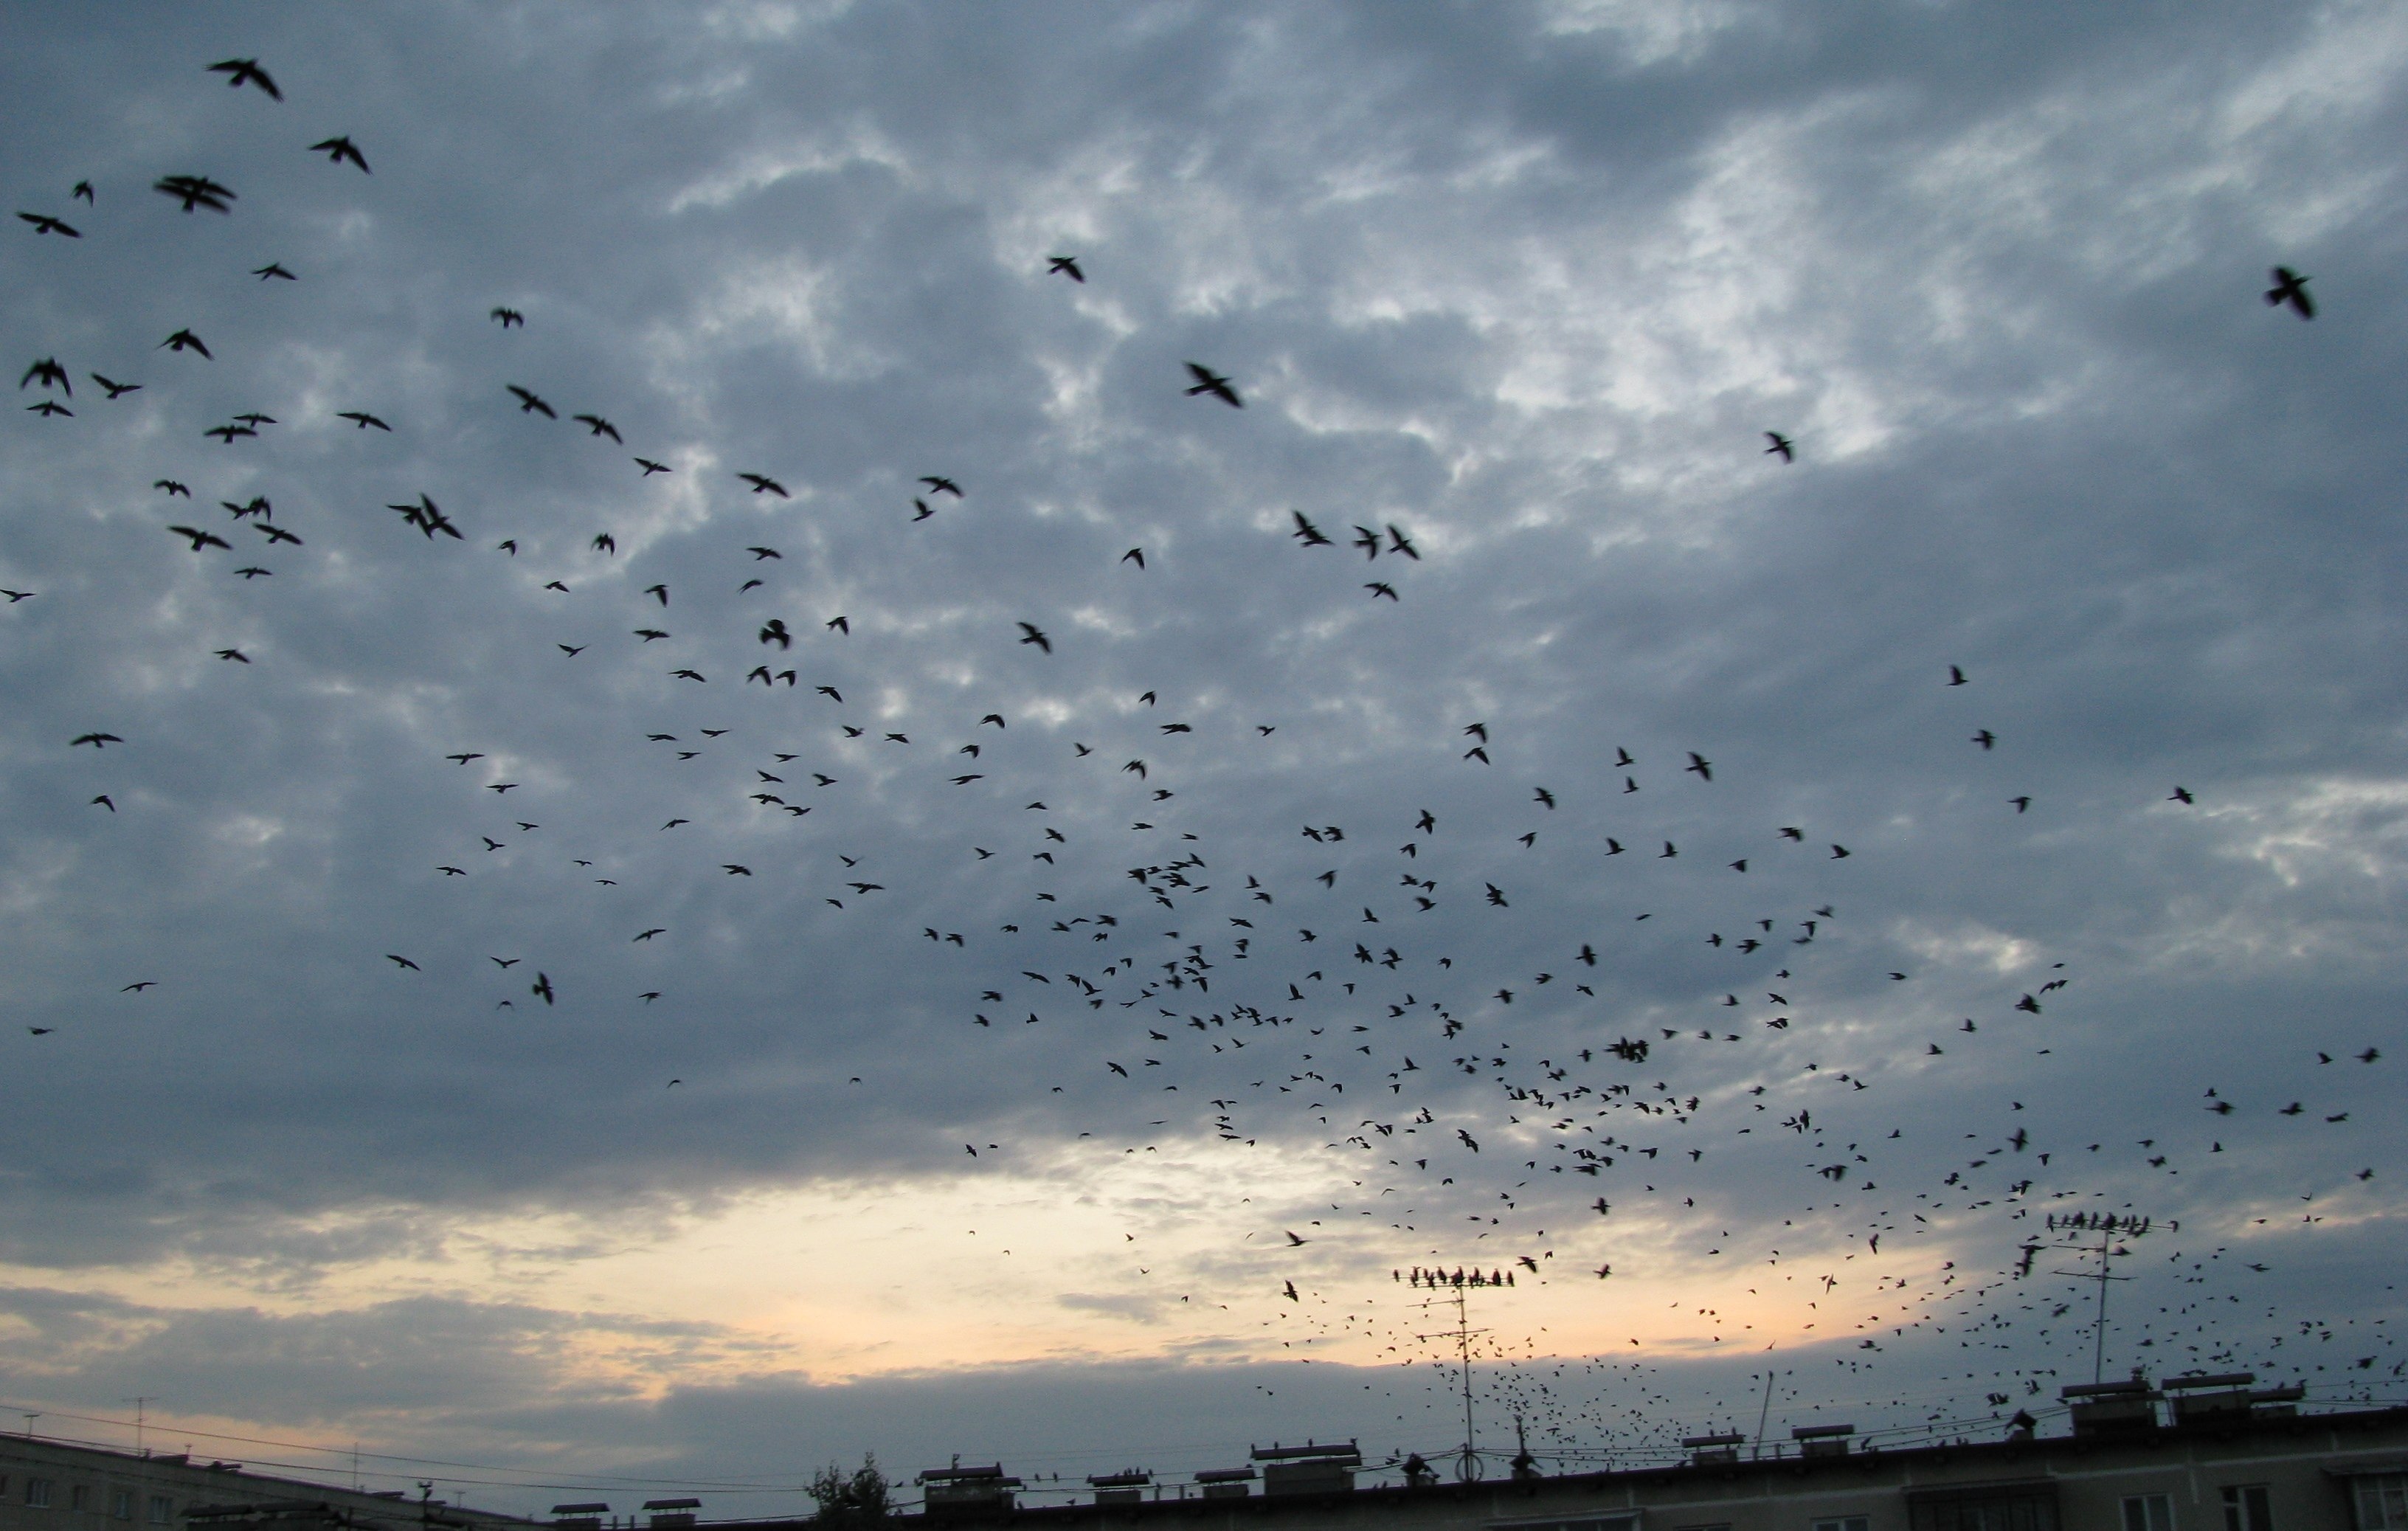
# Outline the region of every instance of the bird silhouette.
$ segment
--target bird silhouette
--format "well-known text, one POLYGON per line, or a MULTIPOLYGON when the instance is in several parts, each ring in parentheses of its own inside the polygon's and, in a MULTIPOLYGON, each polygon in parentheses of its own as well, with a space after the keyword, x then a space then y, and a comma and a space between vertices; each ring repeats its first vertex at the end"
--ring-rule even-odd
POLYGON ((2265 292, 2264 300, 2269 307, 2287 306, 2302 320, 2312 320, 2316 314, 2315 305, 2307 291, 2306 284, 2310 279, 2285 265, 2278 265, 2272 268, 2271 279, 2274 285, 2265 292))
POLYGON ((1195 381, 1185 392, 1188 396, 1209 394, 1234 408, 1243 408, 1242 400, 1226 378, 1217 375, 1202 365, 1192 361, 1184 364, 1195 381))
POLYGON ((272 79, 254 58, 232 58, 208 65, 208 71, 227 74, 229 87, 237 89, 248 82, 274 100, 281 102, 282 94, 272 79))

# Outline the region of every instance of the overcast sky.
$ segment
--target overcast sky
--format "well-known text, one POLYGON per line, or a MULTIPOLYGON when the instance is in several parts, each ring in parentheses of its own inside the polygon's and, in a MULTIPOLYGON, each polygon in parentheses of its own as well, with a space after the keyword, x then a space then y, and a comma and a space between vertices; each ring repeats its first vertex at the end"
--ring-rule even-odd
POLYGON ((2398 1091, 2408 787, 2401 758, 2404 11, 2384 5, 1564 4, 427 7, 16 7, 0 63, 10 207, 0 256, 6 359, 23 377, 0 465, 1 1395, 62 1435, 119 1441, 133 1397, 202 1453, 336 1469, 300 1445, 362 1442, 501 1510, 704 1484, 709 1515, 775 1512, 816 1465, 875 1451, 901 1476, 956 1453, 1029 1473, 1230 1466, 1270 1438, 1359 1438, 1372 1458, 1460 1443, 1412 1266, 1514 1271, 1472 1299, 1486 1444, 1519 1412, 1556 1466, 1634 1459, 1699 1428, 1810 1423, 1983 1431, 2092 1373, 2092 1295, 2050 1216, 2128 1214, 2104 1366, 2256 1370, 2326 1401, 2401 1395, 2398 1091), (2266 299, 2276 265, 2304 275, 2314 320, 2266 299), (225 187, 223 212, 154 191, 170 175, 225 187), (255 58, 281 98, 210 64, 255 58))

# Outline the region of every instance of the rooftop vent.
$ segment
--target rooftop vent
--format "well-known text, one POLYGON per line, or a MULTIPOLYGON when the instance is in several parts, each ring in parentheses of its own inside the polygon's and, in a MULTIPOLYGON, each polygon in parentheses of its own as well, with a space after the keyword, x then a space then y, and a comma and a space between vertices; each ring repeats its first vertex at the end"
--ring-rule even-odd
POLYGON ((2161 1395, 2137 1367, 2129 1380, 2069 1385, 2060 1389, 2060 1398, 2068 1403, 2076 1438, 2143 1434, 2156 1430, 2158 1424, 2157 1407, 2161 1395))
POLYGON ((1739 1449, 1748 1438, 1739 1432, 1684 1438, 1681 1445, 1691 1453, 1691 1464, 1699 1466, 1736 1463, 1739 1459, 1739 1449))
POLYGON ((1152 1472, 1142 1469, 1127 1469, 1117 1473, 1088 1476, 1087 1482, 1095 1491, 1095 1501, 1097 1505, 1136 1504, 1142 1500, 1144 1488, 1152 1483, 1152 1472))
POLYGON ((1257 1476, 1254 1467, 1213 1469, 1198 1471, 1194 1474, 1194 1481, 1200 1486, 1201 1496, 1208 1499, 1243 1497, 1250 1494, 1247 1484, 1257 1476))
POLYGON ((1363 1461, 1355 1441, 1340 1443, 1309 1443, 1297 1447, 1251 1448, 1251 1459, 1265 1464, 1262 1472, 1266 1495, 1340 1493, 1352 1491, 1354 1471, 1363 1461))
POLYGON ((1849 1452, 1849 1438, 1856 1433, 1852 1424, 1797 1427, 1792 1430, 1792 1438, 1799 1443, 1801 1454, 1808 1457, 1845 1456, 1849 1452))
POLYGON ((1010 1511, 1016 1504, 1011 1491, 1022 1486, 1022 1480, 1007 1476, 999 1464, 965 1467, 956 1464, 945 1468, 924 1470, 916 1479, 924 1490, 924 1510, 931 1515, 963 1512, 1010 1511))

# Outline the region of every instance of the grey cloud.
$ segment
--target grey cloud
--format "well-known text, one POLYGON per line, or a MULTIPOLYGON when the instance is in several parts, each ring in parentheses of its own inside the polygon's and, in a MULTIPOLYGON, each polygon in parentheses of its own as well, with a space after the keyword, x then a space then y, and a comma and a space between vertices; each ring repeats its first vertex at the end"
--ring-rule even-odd
MULTIPOLYGON (((1695 1125, 1611 1119, 1735 1246, 1758 1246, 1827 1195, 1795 1110, 1865 1146, 1895 1221, 2019 1124, 2055 1159, 2039 1190, 2187 1216, 2300 1195, 2386 1208, 2386 1074, 2349 1056, 2389 1037, 2396 784, 2399 28, 2377 9, 2210 7, 2147 20, 2055 8, 2001 21, 1875 6, 1757 8, 1686 37, 1550 28, 1547 10, 1143 10, 1085 19, 861 8, 777 25, 548 9, 155 12, 100 34, 69 10, 30 11, 6 69, 27 207, 94 179, 85 237, 0 240, 7 355, 71 365, 73 420, 12 413, 0 581, 38 594, 3 610, 0 894, 15 1009, 52 1035, 10 1037, 9 1258, 53 1270, 186 1256, 280 1290, 433 1239, 462 1210, 682 1211, 772 1184, 948 1171, 968 1136, 1025 1168, 1083 1131, 1128 1147, 1202 1136, 1225 1098, 1245 1136, 1309 1148, 1431 1108, 1416 1151, 1347 1149, 1452 1222, 1531 1178, 1513 1236, 1596 1189, 1541 1156, 1537 1062, 1707 1105, 1695 1125), (286 109, 213 88, 200 63, 253 50, 281 64, 286 109), (145 183, 186 168, 237 187, 234 215, 181 214, 145 183), (1195 851, 1215 889, 1159 906, 1125 874, 1195 851), (2311 271, 2325 312, 2306 326, 2258 301, 2275 260, 2311 271), (513 408, 507 382, 616 423, 625 449, 513 408), (277 548, 215 507, 259 494, 307 548, 277 548), (466 535, 430 540, 383 507, 426 494, 466 535), (1247 408, 1182 395, 1185 360, 1228 371, 1247 408), (359 138, 374 177, 314 162, 302 146, 331 130, 359 138), (1214 986, 1139 994, 1195 941, 1214 986), (1347 548, 1356 523, 1417 537, 1422 562, 1347 548), (280 422, 229 447, 199 431, 253 408, 280 422), (185 552, 169 522, 218 529, 235 554, 185 552), (920 473, 968 489, 909 520, 920 473), (1293 507, 1341 543, 1305 551, 1285 537, 1293 507), (110 404, 82 380, 94 368, 145 386, 110 404), (1085 259, 1083 288, 1040 271, 1057 248, 1085 259), (1652 1042, 1643 1067, 1596 1056, 1624 1036, 1652 1042), (1763 457, 1763 429, 1798 438, 1796 467, 1763 457), (189 325, 216 361, 157 349, 189 325), (2042 1016, 2010 1007, 2059 975, 2042 1016)), ((1959 1238, 2001 1269, 2024 1236, 1991 1169, 1959 1238)), ((535 1358, 551 1329, 491 1342, 535 1358)))

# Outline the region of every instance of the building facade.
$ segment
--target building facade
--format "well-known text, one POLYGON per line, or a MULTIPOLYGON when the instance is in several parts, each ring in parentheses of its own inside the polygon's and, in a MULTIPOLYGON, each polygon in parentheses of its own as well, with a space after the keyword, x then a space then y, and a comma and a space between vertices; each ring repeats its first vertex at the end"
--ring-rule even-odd
POLYGON ((1135 1499, 1124 1481, 1100 1503, 1017 1509, 1009 1494, 929 1507, 928 1518, 962 1531, 987 1525, 1084 1531, 2408 1531, 2408 1408, 2304 1415, 2260 1406, 2189 1410, 2169 1421, 2077 1409, 2075 1434, 2042 1438, 2018 1428, 2006 1440, 1873 1451, 1828 1427, 1772 1458, 1746 1455, 1727 1438, 1705 1438, 1683 1466, 1552 1477, 1530 1469, 1500 1482, 1458 1483, 1424 1473, 1415 1486, 1253 1494, 1244 1484, 1164 1484, 1135 1499))
POLYGON ((363 1527, 472 1527, 526 1524, 514 1518, 351 1488, 246 1471, 240 1463, 196 1461, 184 1454, 138 1453, 22 1436, 0 1437, 0 1531, 187 1531, 188 1527, 311 1519, 363 1527))

